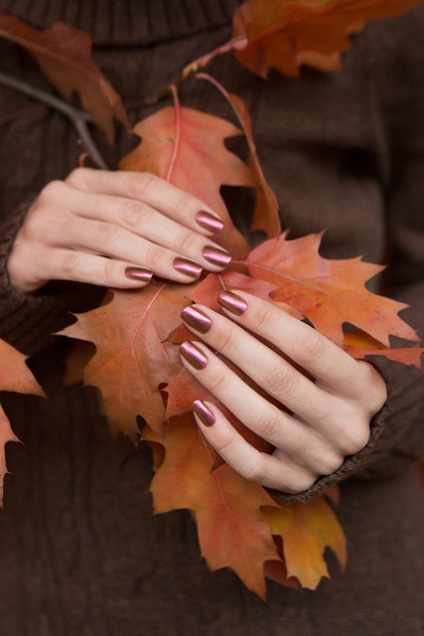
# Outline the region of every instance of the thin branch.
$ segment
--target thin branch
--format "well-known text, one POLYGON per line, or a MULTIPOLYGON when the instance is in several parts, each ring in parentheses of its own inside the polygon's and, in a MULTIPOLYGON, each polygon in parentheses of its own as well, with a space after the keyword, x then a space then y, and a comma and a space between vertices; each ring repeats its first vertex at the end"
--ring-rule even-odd
POLYGON ((60 99, 41 90, 35 88, 20 80, 0 72, 0 84, 24 94, 38 101, 46 104, 52 108, 66 116, 71 122, 77 131, 86 149, 94 161, 100 168, 107 169, 108 167, 96 145, 86 124, 93 121, 91 115, 73 107, 60 99))

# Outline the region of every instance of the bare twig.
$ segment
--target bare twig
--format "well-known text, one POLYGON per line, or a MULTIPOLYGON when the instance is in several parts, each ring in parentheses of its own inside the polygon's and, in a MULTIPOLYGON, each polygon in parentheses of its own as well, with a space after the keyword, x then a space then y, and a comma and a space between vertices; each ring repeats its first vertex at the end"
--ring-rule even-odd
POLYGON ((92 137, 87 124, 93 121, 91 115, 74 107, 60 99, 39 89, 33 87, 25 82, 0 72, 0 84, 24 94, 40 102, 47 104, 52 108, 66 116, 71 122, 77 131, 87 151, 95 162, 100 168, 107 169, 108 167, 92 137))

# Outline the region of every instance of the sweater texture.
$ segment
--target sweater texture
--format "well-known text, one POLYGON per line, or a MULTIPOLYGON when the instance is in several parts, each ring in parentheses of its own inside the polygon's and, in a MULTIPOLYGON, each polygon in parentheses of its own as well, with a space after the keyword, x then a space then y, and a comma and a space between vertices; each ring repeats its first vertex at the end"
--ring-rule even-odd
MULTIPOLYGON (((372 423, 370 443, 332 475, 321 479, 308 491, 297 496, 279 495, 286 500, 306 501, 332 483, 340 483, 342 497, 338 515, 348 538, 349 563, 343 574, 328 554, 331 580, 322 582, 316 592, 288 589, 269 583, 269 606, 252 596, 229 570, 211 574, 199 557, 194 522, 185 510, 153 517, 148 486, 151 476, 149 451, 143 445, 136 449, 128 439, 111 440, 94 388, 61 388, 59 380, 68 343, 53 334, 71 322, 70 312, 84 311, 98 302, 104 290, 86 285, 52 282, 32 296, 22 295, 12 287, 7 275, 6 261, 30 203, 51 179, 63 179, 77 164, 80 150, 74 130, 60 114, 0 85, 0 336, 32 356, 31 364, 51 399, 5 394, 3 404, 21 444, 8 444, 4 510, 0 514, 1 605, 0 634, 48 636, 171 636, 182 634, 252 636, 422 635, 424 627, 424 535, 424 489, 416 465, 424 453, 424 383, 421 371, 377 358, 372 360, 387 381, 390 398, 372 423)), ((344 57, 343 72, 328 76, 306 68, 297 81, 272 73, 266 82, 250 74, 229 55, 215 59, 209 71, 246 102, 253 117, 255 138, 264 171, 281 204, 283 223, 292 238, 326 229, 321 253, 328 258, 348 258, 362 254, 367 261, 390 264, 373 288, 413 306, 401 315, 424 336, 424 217, 422 210, 424 179, 423 9, 416 9, 407 15, 368 26, 344 57)), ((240 2, 233 0, 147 0, 68 2, 64 0, 0 0, 0 9, 44 28, 58 18, 93 35, 95 60, 127 104, 135 105, 162 92, 186 64, 224 42, 231 35, 231 15, 240 2)), ((0 40, 0 70, 52 92, 27 52, 0 40)), ((181 90, 182 103, 230 118, 227 107, 213 88, 204 82, 190 81, 181 90)), ((113 150, 97 132, 98 144, 113 167, 131 144, 120 130, 113 150)), ((150 105, 130 108, 132 124, 155 110, 150 105)), ((227 193, 237 211, 245 203, 245 192, 227 193)))

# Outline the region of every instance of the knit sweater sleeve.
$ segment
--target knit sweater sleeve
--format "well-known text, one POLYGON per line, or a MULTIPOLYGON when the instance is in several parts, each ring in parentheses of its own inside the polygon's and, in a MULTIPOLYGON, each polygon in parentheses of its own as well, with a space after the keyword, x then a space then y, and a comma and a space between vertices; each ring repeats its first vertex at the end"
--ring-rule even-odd
MULTIPOLYGON (((400 314, 417 332, 420 338, 424 338, 424 216, 422 207, 424 199, 424 86, 420 78, 424 62, 424 51, 421 44, 424 31, 424 12, 421 8, 404 17, 401 26, 394 19, 385 26, 385 42, 392 42, 387 48, 377 47, 372 43, 374 29, 368 29, 370 64, 374 64, 375 105, 384 119, 390 158, 390 182, 387 189, 386 204, 389 262, 383 284, 383 293, 410 306, 400 314)), ((388 392, 387 402, 371 423, 370 441, 364 449, 352 457, 348 457, 335 473, 321 478, 308 490, 298 495, 278 494, 285 501, 306 501, 323 492, 331 485, 352 477, 363 479, 383 479, 400 473, 424 457, 424 374, 422 370, 390 361, 382 357, 373 357, 368 360, 377 368, 386 381, 388 392)))
POLYGON ((53 282, 43 287, 37 294, 25 294, 18 291, 12 284, 8 275, 7 263, 16 236, 26 215, 28 204, 24 204, 12 217, 7 220, 0 222, 0 337, 4 339, 22 351, 28 354, 33 354, 39 351, 52 342, 52 334, 72 322, 71 311, 84 311, 100 301, 104 290, 92 286, 61 282, 60 284, 53 282))

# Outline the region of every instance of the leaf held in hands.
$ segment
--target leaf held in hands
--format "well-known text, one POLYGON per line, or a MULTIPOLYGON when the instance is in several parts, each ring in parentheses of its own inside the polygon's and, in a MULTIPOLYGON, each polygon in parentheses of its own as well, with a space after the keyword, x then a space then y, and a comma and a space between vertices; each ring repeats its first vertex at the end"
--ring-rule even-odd
POLYGON ((278 285, 278 290, 271 292, 271 299, 284 302, 298 310, 323 334, 342 347, 344 340, 342 328, 344 323, 350 323, 364 331, 383 344, 389 347, 389 334, 412 341, 418 341, 416 332, 398 317, 398 312, 407 305, 372 293, 366 289, 365 283, 381 271, 383 267, 364 262, 359 258, 332 260, 324 258, 318 255, 322 234, 313 234, 294 240, 287 240, 287 232, 276 239, 271 239, 253 250, 248 257, 247 266, 251 274, 255 277, 278 285))
POLYGON ((36 60, 48 78, 68 101, 74 92, 79 93, 83 109, 92 115, 95 122, 105 133, 109 141, 113 142, 113 121, 114 117, 128 129, 129 125, 122 100, 91 59, 91 38, 84 32, 57 21, 48 29, 41 31, 10 15, 0 12, 0 36, 25 48, 36 60))
POLYGON ((177 102, 176 106, 164 108, 135 125, 134 132, 143 139, 139 146, 120 162, 120 169, 153 173, 198 198, 217 212, 224 223, 224 229, 215 237, 216 241, 231 252, 233 256, 246 255, 248 251, 247 243, 233 225, 219 190, 222 185, 241 186, 254 186, 253 180, 249 168, 234 154, 225 148, 224 139, 240 134, 240 130, 224 119, 189 108, 180 107, 177 102))
MULTIPOLYGON (((0 339, 0 392, 5 391, 27 393, 40 396, 44 396, 44 392, 38 384, 32 374, 25 362, 26 357, 7 343, 0 339)), ((10 423, 0 404, 0 505, 2 505, 3 499, 4 476, 7 472, 5 453, 5 444, 9 441, 19 441, 11 430, 10 423)))
POLYGON ((175 346, 163 342, 171 329, 181 322, 180 313, 188 303, 186 296, 190 287, 151 283, 148 287, 134 291, 110 291, 109 302, 96 309, 78 316, 78 321, 63 331, 62 335, 93 342, 97 350, 85 369, 84 376, 85 384, 98 387, 102 394, 105 411, 115 431, 120 430, 135 440, 139 432, 135 417, 140 414, 157 433, 163 433, 165 411, 160 385, 167 383, 181 365, 180 359, 175 356, 175 346))
POLYGON ((298 77, 301 64, 306 64, 324 71, 336 71, 342 66, 340 53, 350 48, 349 36, 360 31, 366 22, 401 14, 420 4, 422 0, 319 0, 246 0, 234 15, 234 28, 233 49, 238 60, 251 71, 263 77, 267 76, 270 68, 274 68, 287 76, 298 77))
POLYGON ((262 512, 270 528, 273 535, 282 539, 284 556, 288 577, 295 577, 300 581, 302 586, 311 589, 316 589, 321 579, 329 576, 324 554, 325 548, 330 547, 336 555, 342 568, 346 566, 346 539, 342 529, 332 509, 323 496, 319 496, 306 503, 297 503, 285 504, 284 508, 264 508, 262 512))
POLYGON ((344 345, 344 350, 356 359, 362 359, 368 356, 382 356, 394 361, 407 365, 414 366, 420 369, 422 368, 422 360, 424 353, 424 348, 416 346, 407 347, 390 348, 383 345, 379 342, 359 330, 355 330, 344 335, 345 342, 344 345))
POLYGON ((164 462, 153 478, 151 489, 156 514, 178 509, 188 509, 193 512, 196 520, 201 551, 211 570, 229 567, 240 577, 247 587, 265 599, 264 561, 279 559, 268 525, 262 517, 261 507, 274 505, 273 501, 262 487, 247 481, 225 464, 214 471, 214 453, 200 433, 190 413, 183 417, 171 422, 166 433, 166 449, 164 462))

